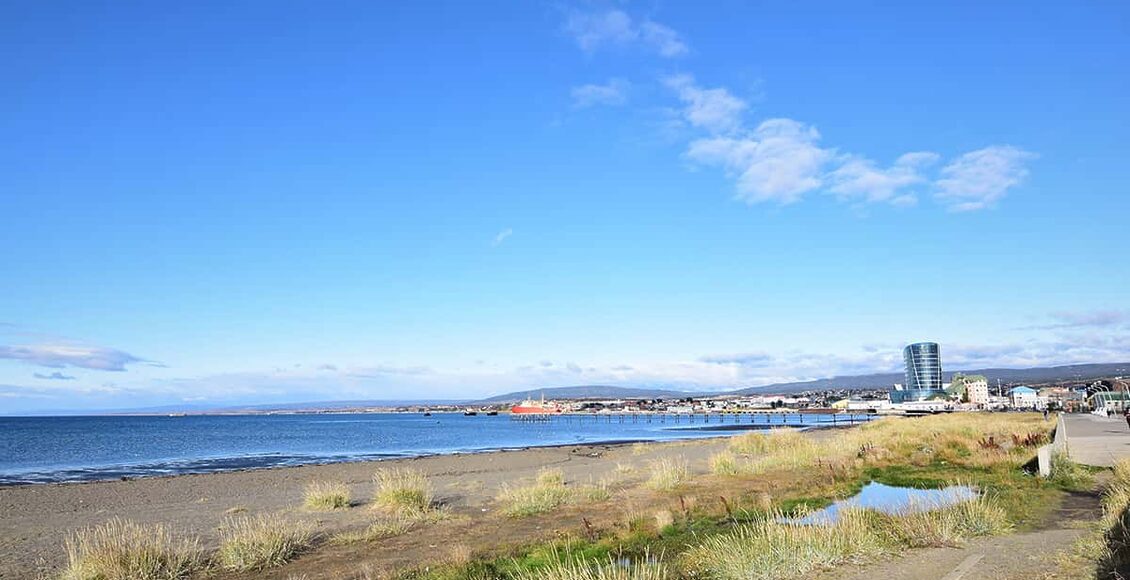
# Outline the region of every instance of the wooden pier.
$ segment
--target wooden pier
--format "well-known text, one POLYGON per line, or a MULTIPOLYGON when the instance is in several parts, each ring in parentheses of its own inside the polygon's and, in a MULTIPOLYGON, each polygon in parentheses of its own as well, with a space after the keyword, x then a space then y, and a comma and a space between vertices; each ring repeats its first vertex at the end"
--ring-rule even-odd
POLYGON ((575 422, 626 423, 655 423, 677 425, 716 425, 720 427, 728 425, 772 428, 776 426, 787 427, 856 425, 876 419, 878 415, 871 414, 837 413, 804 413, 757 412, 739 413, 558 413, 536 414, 510 414, 511 420, 536 422, 559 421, 575 422))

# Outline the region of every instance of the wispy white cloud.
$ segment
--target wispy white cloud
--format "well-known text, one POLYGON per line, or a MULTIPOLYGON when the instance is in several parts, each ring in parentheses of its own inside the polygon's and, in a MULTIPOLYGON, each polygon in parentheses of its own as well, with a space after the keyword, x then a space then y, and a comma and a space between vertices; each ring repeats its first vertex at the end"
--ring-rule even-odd
POLYGON ((614 78, 603 84, 587 84, 571 88, 571 94, 574 108, 586 108, 594 106, 618 106, 626 103, 630 86, 629 82, 622 79, 614 78))
POLYGON ((738 137, 714 137, 695 140, 690 144, 686 154, 689 159, 703 164, 721 166, 736 179, 737 198, 750 204, 770 201, 782 204, 798 202, 805 193, 823 186, 825 165, 834 158, 834 151, 819 146, 820 133, 814 128, 790 119, 770 119, 763 122, 750 135, 738 137))
POLYGON ((674 29, 649 19, 637 20, 622 10, 615 9, 596 11, 572 11, 567 17, 565 28, 582 50, 591 53, 608 46, 641 46, 663 57, 671 58, 685 54, 688 50, 687 44, 674 29))
POLYGON ((677 32, 671 28, 653 21, 645 20, 640 26, 643 41, 654 49, 662 56, 670 58, 680 56, 688 52, 688 47, 685 42, 677 32))
POLYGON ((0 345, 0 359, 16 360, 48 368, 59 368, 72 367, 106 371, 125 371, 128 364, 149 362, 123 351, 106 347, 66 343, 49 343, 47 344, 19 345, 0 345))
POLYGON ((1011 189, 1023 182, 1030 172, 1025 164, 1037 155, 1016 147, 1005 145, 996 145, 965 153, 941 169, 941 178, 935 182, 937 199, 951 211, 959 212, 983 209, 992 206, 1011 189))
POLYGON ((684 105, 682 115, 690 125, 715 133, 732 132, 742 126, 742 115, 748 107, 747 102, 731 94, 726 88, 704 88, 698 85, 691 75, 676 75, 664 79, 665 84, 675 92, 684 105))
POLYGON ((874 161, 860 156, 847 156, 839 166, 828 174, 830 185, 827 190, 843 201, 855 201, 871 203, 886 202, 895 205, 913 205, 917 200, 913 194, 904 192, 907 187, 924 183, 927 179, 923 172, 924 168, 936 162, 940 156, 931 152, 914 152, 901 155, 891 167, 879 168, 874 161))
POLYGON ((492 247, 497 247, 500 245, 510 237, 511 237, 514 231, 510 228, 506 228, 497 233, 495 237, 492 239, 491 244, 492 247))
POLYGON ((749 104, 723 87, 706 88, 697 83, 693 75, 681 74, 663 78, 664 84, 673 91, 682 104, 678 112, 683 123, 710 135, 691 140, 686 152, 687 158, 698 163, 721 167, 736 180, 737 199, 752 204, 765 202, 788 204, 799 202, 809 192, 822 190, 843 202, 857 204, 884 203, 900 207, 915 205, 919 199, 911 189, 917 187, 935 192, 935 199, 952 211, 969 211, 989 207, 1010 189, 1021 183, 1028 173, 1025 164, 1036 155, 1011 146, 991 146, 961 155, 937 172, 928 171, 941 159, 937 153, 926 151, 909 152, 899 156, 891 166, 884 168, 868 157, 822 146, 820 133, 814 126, 790 118, 770 118, 750 129, 745 119, 749 104))

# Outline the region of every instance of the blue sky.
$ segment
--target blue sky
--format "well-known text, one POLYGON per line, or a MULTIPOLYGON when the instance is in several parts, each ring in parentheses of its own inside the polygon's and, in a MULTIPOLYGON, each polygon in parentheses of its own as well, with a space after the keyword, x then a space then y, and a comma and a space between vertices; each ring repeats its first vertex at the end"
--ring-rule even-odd
POLYGON ((708 389, 899 369, 902 344, 925 339, 941 342, 946 367, 1024 366, 1130 360, 1130 306, 1125 165, 1130 118, 1130 7, 1121 2, 871 3, 317 2, 16 2, 0 6, 0 132, 0 273, 0 408, 7 411, 372 398, 469 397, 539 386, 603 383, 708 389))

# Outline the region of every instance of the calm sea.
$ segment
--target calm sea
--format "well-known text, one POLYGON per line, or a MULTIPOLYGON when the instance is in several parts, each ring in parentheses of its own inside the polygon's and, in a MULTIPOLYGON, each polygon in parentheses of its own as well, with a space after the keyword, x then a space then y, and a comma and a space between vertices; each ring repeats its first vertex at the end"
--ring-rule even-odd
MULTIPOLYGON (((721 426, 717 417, 705 425, 701 417, 691 424, 685 416, 680 422, 639 419, 623 421, 596 416, 565 418, 536 422, 517 421, 503 416, 444 414, 335 414, 321 415, 31 417, 0 418, 0 485, 96 480, 246 469, 581 443, 666 440, 720 435, 736 432, 719 427, 734 428, 736 419, 730 418, 721 426)), ((831 416, 773 416, 773 424, 825 425, 831 416)), ((748 415, 736 421, 739 426, 764 425, 770 418, 764 415, 753 419, 748 415)))

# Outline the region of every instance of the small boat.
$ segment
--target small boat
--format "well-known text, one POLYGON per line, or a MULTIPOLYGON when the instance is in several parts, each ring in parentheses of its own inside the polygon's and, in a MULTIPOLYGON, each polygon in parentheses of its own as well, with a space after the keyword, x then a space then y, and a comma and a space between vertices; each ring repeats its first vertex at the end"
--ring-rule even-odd
POLYGON ((485 413, 488 416, 496 416, 499 414, 497 410, 492 410, 485 413))
POLYGON ((422 416, 429 417, 433 414, 429 411, 425 411, 422 416))
POLYGON ((466 416, 475 416, 479 413, 478 412, 472 409, 468 409, 464 411, 463 415, 466 416))

